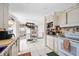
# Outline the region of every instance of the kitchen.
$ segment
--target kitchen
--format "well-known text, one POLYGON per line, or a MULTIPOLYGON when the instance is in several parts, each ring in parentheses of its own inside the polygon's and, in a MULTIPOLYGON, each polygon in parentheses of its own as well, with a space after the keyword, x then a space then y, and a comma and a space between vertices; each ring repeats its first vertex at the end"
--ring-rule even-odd
POLYGON ((0 3, 0 20, 1 18, 0 23, 0 56, 79 56, 79 46, 78 48, 79 44, 79 15, 78 17, 79 13, 79 4, 77 3, 0 3))

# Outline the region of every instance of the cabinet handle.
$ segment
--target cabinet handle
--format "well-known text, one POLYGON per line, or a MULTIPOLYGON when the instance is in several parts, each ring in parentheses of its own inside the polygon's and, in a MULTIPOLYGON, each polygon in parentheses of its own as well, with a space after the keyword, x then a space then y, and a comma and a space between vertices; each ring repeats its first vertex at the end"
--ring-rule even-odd
POLYGON ((66 11, 66 24, 68 24, 68 13, 66 11))

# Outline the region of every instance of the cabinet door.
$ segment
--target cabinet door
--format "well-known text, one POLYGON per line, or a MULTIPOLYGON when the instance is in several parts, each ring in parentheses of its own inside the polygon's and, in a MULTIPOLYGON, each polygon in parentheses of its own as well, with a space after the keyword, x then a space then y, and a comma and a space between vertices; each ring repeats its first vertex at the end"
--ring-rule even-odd
POLYGON ((0 6, 0 27, 2 28, 5 27, 3 28, 8 28, 8 4, 4 3, 6 4, 1 3, 0 6))
POLYGON ((18 38, 16 42, 17 49, 17 53, 20 52, 20 38, 18 38))
POLYGON ((54 38, 54 50, 57 54, 58 52, 58 38, 54 38))
POLYGON ((69 12, 68 13, 68 24, 72 25, 76 24, 79 25, 79 8, 72 10, 69 12))
POLYGON ((16 56, 17 54, 17 49, 16 42, 12 47, 12 56, 16 56))
POLYGON ((53 21, 54 19, 54 15, 48 15, 50 16, 46 16, 46 22, 48 23, 53 21))
POLYGON ((53 37, 51 36, 47 36, 47 46, 51 49, 53 49, 53 37))
POLYGON ((3 6, 4 5, 0 4, 0 26, 2 29, 3 25, 3 6))
POLYGON ((66 13, 65 12, 61 13, 58 17, 58 25, 62 26, 63 24, 63 26, 66 25, 66 13))
POLYGON ((8 4, 5 4, 4 7, 4 25, 3 23, 4 27, 5 28, 7 29, 8 27, 8 19, 9 21, 8 16, 8 4))

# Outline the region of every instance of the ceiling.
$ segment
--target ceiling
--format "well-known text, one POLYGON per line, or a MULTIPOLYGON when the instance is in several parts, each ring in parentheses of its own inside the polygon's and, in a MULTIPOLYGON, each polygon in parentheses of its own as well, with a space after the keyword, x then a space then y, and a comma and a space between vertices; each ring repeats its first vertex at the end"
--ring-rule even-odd
MULTIPOLYGON (((9 12, 17 16, 17 17, 21 17, 22 18, 23 17, 26 19, 35 19, 36 18, 37 20, 37 17, 44 16, 44 15, 53 14, 55 12, 63 11, 64 10, 72 6, 77 5, 74 3, 10 3, 9 6, 9 12)), ((19 18, 19 19, 20 19, 20 18, 19 18)))

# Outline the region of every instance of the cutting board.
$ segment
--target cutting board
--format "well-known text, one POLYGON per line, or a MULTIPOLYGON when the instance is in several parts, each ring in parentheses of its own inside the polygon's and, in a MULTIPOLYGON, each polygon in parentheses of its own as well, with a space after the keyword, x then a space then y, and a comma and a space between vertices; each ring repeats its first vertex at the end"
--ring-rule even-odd
POLYGON ((7 46, 11 43, 12 43, 13 40, 12 39, 9 39, 5 40, 0 40, 0 45, 7 46))

